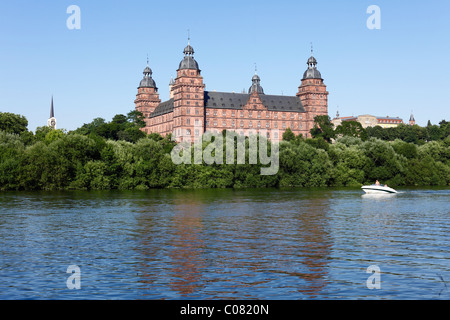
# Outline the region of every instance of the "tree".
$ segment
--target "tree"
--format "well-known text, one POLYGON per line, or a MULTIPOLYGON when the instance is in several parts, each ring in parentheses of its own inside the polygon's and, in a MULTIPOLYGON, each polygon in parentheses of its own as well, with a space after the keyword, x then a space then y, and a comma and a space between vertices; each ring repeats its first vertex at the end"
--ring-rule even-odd
POLYGON ((37 141, 41 141, 44 142, 45 140, 46 135, 53 130, 53 129, 47 126, 40 126, 42 127, 37 127, 35 131, 35 137, 37 141))
POLYGON ((143 128, 146 126, 145 119, 143 113, 135 110, 131 111, 127 114, 127 119, 130 123, 139 128, 143 128))
POLYGON ((365 129, 363 128, 361 123, 357 121, 344 121, 336 128, 335 133, 338 135, 346 136, 355 137, 361 138, 363 140, 367 140, 367 133, 365 129))
POLYGON ((284 133, 283 132, 282 139, 285 141, 292 141, 296 138, 295 135, 290 128, 287 128, 284 133))
POLYGON ((330 117, 327 115, 322 115, 320 116, 316 116, 314 119, 314 126, 315 127, 310 130, 311 135, 315 138, 319 138, 319 137, 324 139, 328 142, 330 143, 331 139, 335 138, 334 125, 331 121, 330 117))
POLYGON ((27 131, 28 121, 24 116, 6 112, 0 112, 0 131, 4 131, 8 133, 20 134, 27 131))

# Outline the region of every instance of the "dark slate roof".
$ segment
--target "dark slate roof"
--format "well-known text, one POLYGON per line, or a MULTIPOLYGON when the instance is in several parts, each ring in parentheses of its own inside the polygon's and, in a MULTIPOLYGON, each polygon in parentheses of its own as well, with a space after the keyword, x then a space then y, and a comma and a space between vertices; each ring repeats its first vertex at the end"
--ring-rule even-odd
POLYGON ((170 100, 160 103, 151 114, 149 118, 153 118, 162 115, 172 112, 173 112, 173 99, 170 99, 170 100))
POLYGON ((179 66, 179 70, 188 69, 192 69, 199 70, 199 68, 198 64, 194 58, 193 56, 187 55, 186 55, 182 61, 181 61, 179 66))
MULTIPOLYGON (((212 108, 237 109, 242 109, 249 99, 251 95, 242 93, 233 93, 217 92, 205 91, 205 108, 212 108)), ((267 107, 269 111, 281 111, 304 112, 305 111, 300 100, 297 96, 290 96, 268 95, 261 94, 259 95, 265 107, 267 107)))
MULTIPOLYGON (((241 110, 250 98, 250 94, 237 93, 215 92, 205 91, 205 108, 232 109, 241 110)), ((259 95, 262 101, 269 111, 300 112, 305 112, 300 99, 296 96, 262 95, 259 95)), ((155 109, 153 113, 151 113, 150 118, 152 118, 173 112, 174 104, 174 99, 170 99, 170 100, 160 103, 155 109)))
POLYGON ((153 80, 151 76, 145 76, 141 81, 138 88, 155 88, 157 89, 155 81, 153 80))
POLYGON ((320 73, 316 67, 310 67, 304 72, 303 79, 322 79, 321 73, 320 73))

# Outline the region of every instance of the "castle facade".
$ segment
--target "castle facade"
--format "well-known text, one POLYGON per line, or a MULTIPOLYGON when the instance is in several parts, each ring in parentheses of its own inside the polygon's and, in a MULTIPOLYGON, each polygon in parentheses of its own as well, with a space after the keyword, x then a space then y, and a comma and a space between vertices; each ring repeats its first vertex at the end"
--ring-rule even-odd
POLYGON ((157 132, 164 136, 170 133, 178 141, 196 141, 206 131, 220 132, 224 130, 234 131, 238 134, 247 135, 251 133, 264 133, 271 140, 282 140, 282 135, 289 127, 296 135, 301 134, 305 137, 310 137, 309 131, 314 125, 314 117, 320 115, 328 115, 328 92, 321 75, 317 68, 317 62, 313 55, 307 60, 307 69, 304 73, 296 96, 274 95, 265 94, 261 84, 261 78, 255 73, 251 80, 251 85, 247 93, 242 93, 207 91, 197 62, 194 58, 194 50, 189 43, 183 51, 184 57, 178 66, 176 80, 171 80, 169 85, 170 99, 166 101, 161 102, 156 84, 152 77, 152 71, 148 64, 144 71, 144 76, 139 85, 135 103, 136 110, 142 112, 145 118, 146 126, 142 130, 147 133, 157 132), (270 136, 270 132, 275 132, 274 137, 270 136))

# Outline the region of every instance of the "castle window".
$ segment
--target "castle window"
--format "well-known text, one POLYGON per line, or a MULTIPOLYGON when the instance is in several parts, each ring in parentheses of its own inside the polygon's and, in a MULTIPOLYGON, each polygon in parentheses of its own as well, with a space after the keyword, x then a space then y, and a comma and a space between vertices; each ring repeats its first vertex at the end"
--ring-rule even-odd
POLYGON ((232 127, 236 126, 235 125, 235 121, 233 119, 232 123, 232 127))
POLYGON ((226 117, 226 111, 223 111, 222 114, 223 117, 226 117))
POLYGON ((284 119, 286 119, 286 114, 284 112, 282 115, 283 120, 284 119))
POLYGON ((199 136, 199 130, 197 129, 195 129, 195 136, 199 136))
POLYGON ((187 121, 187 125, 190 125, 190 119, 188 117, 187 121))
POLYGON ((190 95, 188 93, 187 98, 190 99, 190 95))
POLYGON ((240 117, 244 117, 244 114, 242 110, 240 113, 240 117))
POLYGON ((274 115, 275 120, 276 119, 278 119, 278 114, 276 112, 274 115))
POLYGON ((199 115, 199 110, 197 109, 195 109, 195 114, 198 115, 199 115))
POLYGON ((269 122, 266 122, 266 128, 269 128, 270 126, 269 122))
POLYGON ((253 102, 256 102, 258 100, 254 99, 253 98, 253 102))
POLYGON ((190 101, 187 101, 187 105, 190 105, 190 101))
POLYGON ((198 126, 199 124, 199 120, 197 119, 195 119, 195 126, 198 126))
MULTIPOLYGON (((231 116, 234 117, 235 117, 235 113, 236 112, 232 111, 231 116)), ((234 105, 231 106, 234 107, 234 105)))
POLYGON ((252 112, 249 112, 249 118, 252 118, 252 112))
POLYGON ((217 121, 214 121, 214 126, 217 126, 217 121))
POLYGON ((195 98, 198 98, 198 95, 195 95, 195 98))
POLYGON ((186 110, 186 114, 190 114, 190 109, 189 108, 186 110))
POLYGON ((209 110, 206 110, 206 114, 208 117, 209 114, 209 110))
POLYGON ((261 112, 258 112, 258 118, 261 118, 261 112))
POLYGON ((270 117, 269 112, 266 112, 266 118, 269 118, 270 117))
POLYGON ((206 121, 206 126, 208 127, 210 124, 209 120, 206 121))
POLYGON ((189 137, 191 134, 191 130, 189 129, 187 129, 186 133, 189 137))
POLYGON ((283 122, 282 126, 284 130, 286 127, 286 123, 283 122))
POLYGON ((290 118, 293 119, 294 119, 294 114, 291 114, 290 118))
POLYGON ((217 116, 217 110, 214 110, 214 116, 217 116))
POLYGON ((197 102, 194 103, 196 104, 194 105, 199 106, 199 103, 197 102))
POLYGON ((222 127, 226 127, 226 121, 223 121, 222 125, 224 126, 222 127))
POLYGON ((242 120, 240 123, 240 127, 243 127, 244 126, 244 122, 242 120))
POLYGON ((259 120, 257 124, 258 128, 262 127, 261 126, 261 124, 259 120))
POLYGON ((251 120, 249 123, 249 127, 252 128, 253 127, 252 122, 251 120))

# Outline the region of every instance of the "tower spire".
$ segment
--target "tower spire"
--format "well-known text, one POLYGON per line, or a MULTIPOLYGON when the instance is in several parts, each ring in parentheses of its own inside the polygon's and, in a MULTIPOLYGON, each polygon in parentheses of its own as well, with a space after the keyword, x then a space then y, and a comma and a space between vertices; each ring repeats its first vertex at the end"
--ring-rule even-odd
POLYGON ((51 100, 51 105, 50 118, 54 118, 54 109, 53 98, 53 94, 51 100))
POLYGON ((54 116, 54 109, 53 96, 52 94, 51 103, 50 117, 47 122, 48 127, 53 128, 51 129, 56 129, 56 120, 54 116))

